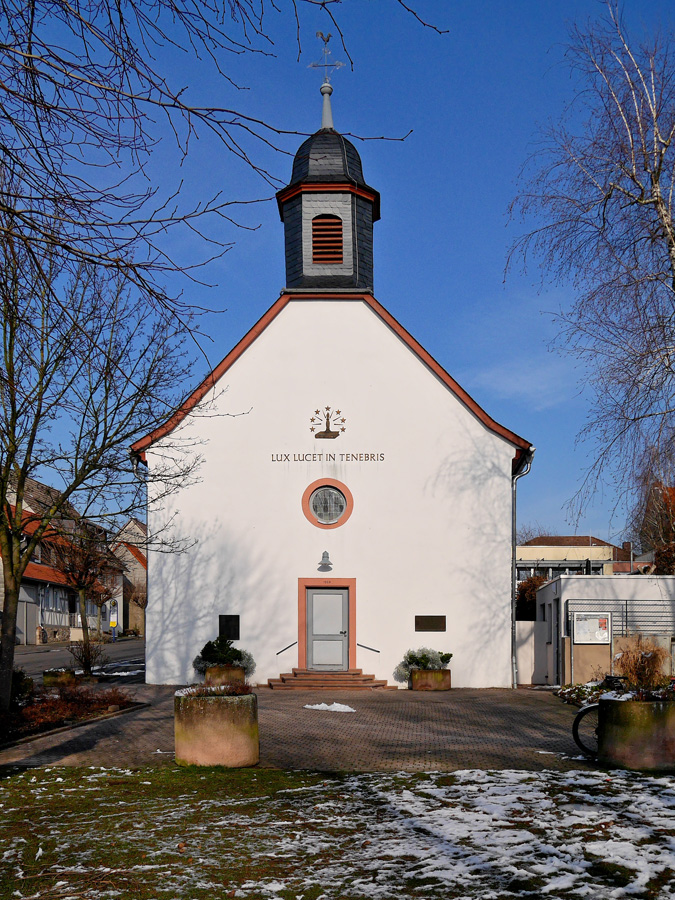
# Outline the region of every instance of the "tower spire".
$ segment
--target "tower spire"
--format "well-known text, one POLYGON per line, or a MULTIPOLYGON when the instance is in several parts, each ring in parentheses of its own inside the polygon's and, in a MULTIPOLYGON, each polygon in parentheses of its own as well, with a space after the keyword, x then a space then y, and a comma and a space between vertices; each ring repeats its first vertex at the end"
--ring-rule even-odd
POLYGON ((330 80, 329 70, 343 67, 344 63, 337 61, 334 62, 330 60, 331 52, 328 47, 328 43, 332 35, 329 33, 324 36, 323 32, 319 31, 315 35, 324 42, 322 54, 323 60, 309 64, 310 68, 324 68, 324 79, 320 90, 323 97, 322 116, 322 120, 321 129, 329 129, 334 130, 331 103, 330 98, 332 94, 333 90, 330 80))
POLYGON ((320 89, 323 96, 322 118, 321 127, 323 129, 334 129, 331 104, 330 99, 333 89, 330 83, 325 80, 320 89))

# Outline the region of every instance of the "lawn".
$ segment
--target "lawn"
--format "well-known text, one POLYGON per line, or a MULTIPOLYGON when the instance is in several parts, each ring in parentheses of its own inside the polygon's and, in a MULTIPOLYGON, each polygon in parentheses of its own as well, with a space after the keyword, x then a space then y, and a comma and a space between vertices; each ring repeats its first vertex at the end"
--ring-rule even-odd
POLYGON ((0 898, 86 899, 103 898, 202 900, 230 897, 293 900, 387 898, 480 898, 486 900, 520 897, 675 898, 675 777, 647 777, 626 772, 466 771, 452 773, 329 775, 261 769, 231 771, 167 768, 140 770, 51 768, 9 773, 0 781, 2 828, 0 835, 0 898))

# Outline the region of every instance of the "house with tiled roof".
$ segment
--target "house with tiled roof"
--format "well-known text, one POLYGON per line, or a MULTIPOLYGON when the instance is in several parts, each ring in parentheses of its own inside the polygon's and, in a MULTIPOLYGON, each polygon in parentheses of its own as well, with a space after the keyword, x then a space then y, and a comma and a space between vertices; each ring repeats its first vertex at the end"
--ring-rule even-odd
MULTIPOLYGON (((77 640, 81 638, 81 623, 77 605, 77 596, 57 560, 56 545, 68 543, 62 532, 80 517, 74 507, 67 507, 73 518, 60 532, 57 524, 47 532, 28 563, 22 579, 17 614, 17 642, 21 644, 35 644, 47 641, 77 640)), ((21 528, 26 535, 32 535, 37 528, 42 507, 51 503, 56 490, 33 479, 27 479, 21 528)), ((110 554, 107 565, 106 579, 110 601, 121 602, 123 564, 110 554)), ((93 631, 98 627, 99 607, 89 599, 86 605, 88 627, 93 631)), ((108 602, 100 608, 102 632, 110 632, 110 606, 108 602)), ((4 598, 2 591, 2 562, 0 559, 0 614, 4 598)))
MULTIPOLYGON (((153 478, 149 482, 148 533, 169 535, 186 549, 170 555, 148 547, 148 604, 146 614, 146 678, 149 683, 178 684, 195 681, 192 661, 205 642, 223 634, 254 655, 257 681, 283 690, 306 685, 385 686, 407 649, 427 646, 452 653, 453 686, 510 687, 514 674, 511 577, 513 512, 516 480, 529 471, 534 450, 529 441, 493 419, 374 297, 373 231, 380 214, 380 194, 366 181, 359 152, 333 125, 329 82, 321 86, 324 105, 321 129, 304 141, 294 158, 290 183, 276 194, 285 237, 286 287, 260 320, 163 424, 133 445, 133 453, 153 472, 160 470, 164 453, 177 454, 177 437, 198 440, 202 462, 198 477, 171 494, 153 478)), ((420 276, 419 293, 410 303, 424 303, 424 279, 420 276)))
POLYGON ((516 549, 517 582, 522 581, 531 576, 542 576, 550 580, 560 575, 572 575, 593 574, 597 575, 626 574, 632 572, 632 551, 630 542, 624 542, 621 547, 590 535, 542 535, 519 544, 516 549))

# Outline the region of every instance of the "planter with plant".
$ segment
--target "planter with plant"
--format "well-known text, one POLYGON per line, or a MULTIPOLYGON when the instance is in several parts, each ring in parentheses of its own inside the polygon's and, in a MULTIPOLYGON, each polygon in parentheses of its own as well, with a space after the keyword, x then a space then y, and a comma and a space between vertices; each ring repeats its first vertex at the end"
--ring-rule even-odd
POLYGON ((218 686, 195 685, 177 691, 175 695, 175 758, 178 765, 241 767, 256 765, 259 761, 259 742, 257 708, 257 698, 248 685, 240 682, 218 686))
POLYGON ((451 672, 447 667, 453 655, 452 653, 443 653, 427 648, 419 648, 415 650, 408 650, 394 671, 393 676, 394 680, 401 683, 407 683, 410 690, 451 690, 451 672))
POLYGON ((622 699, 600 698, 598 713, 598 758, 601 763, 639 770, 662 771, 675 771, 675 694, 672 683, 661 671, 668 656, 666 649, 639 634, 630 646, 615 656, 615 668, 628 679, 630 689, 622 699))
POLYGON ((193 667, 197 673, 204 676, 205 684, 213 686, 232 683, 243 682, 255 672, 255 663, 251 654, 247 651, 234 647, 232 641, 223 637, 219 637, 214 641, 208 641, 193 661, 193 667))

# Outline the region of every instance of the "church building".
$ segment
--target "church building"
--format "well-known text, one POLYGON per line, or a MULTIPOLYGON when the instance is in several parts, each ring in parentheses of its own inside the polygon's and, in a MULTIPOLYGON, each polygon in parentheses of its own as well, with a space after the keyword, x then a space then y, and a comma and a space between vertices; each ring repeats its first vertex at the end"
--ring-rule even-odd
POLYGON ((365 683, 358 671, 393 685, 392 672, 408 649, 427 647, 452 653, 452 683, 458 687, 507 687, 512 685, 512 515, 515 479, 528 469, 533 450, 529 442, 491 418, 374 297, 373 229, 380 216, 380 194, 365 181, 360 156, 353 144, 333 128, 330 83, 322 84, 323 127, 302 143, 295 156, 290 183, 276 195, 285 234, 286 289, 165 425, 135 444, 133 450, 153 471, 167 452, 175 453, 177 428, 199 438, 202 461, 198 480, 181 488, 155 510, 150 486, 148 533, 161 533, 167 524, 188 549, 174 554, 148 551, 147 682, 182 685, 197 680, 191 662, 206 641, 225 633, 256 659, 255 683, 281 687, 302 683, 365 683))

